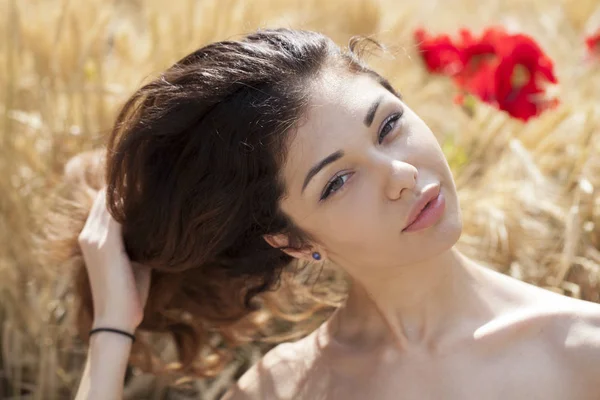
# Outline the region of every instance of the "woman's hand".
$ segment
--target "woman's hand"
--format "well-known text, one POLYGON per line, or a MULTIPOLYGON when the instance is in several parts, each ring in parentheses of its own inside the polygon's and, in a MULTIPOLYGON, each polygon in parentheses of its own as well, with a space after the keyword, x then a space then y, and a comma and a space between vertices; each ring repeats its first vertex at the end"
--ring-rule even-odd
POLYGON ((130 262, 125 250, 122 235, 121 226, 108 212, 105 201, 106 191, 103 189, 99 191, 84 227, 78 238, 83 255, 90 282, 94 309, 94 327, 109 327, 123 330, 133 333, 143 318, 143 311, 148 295, 150 284, 150 269, 140 264, 130 262))

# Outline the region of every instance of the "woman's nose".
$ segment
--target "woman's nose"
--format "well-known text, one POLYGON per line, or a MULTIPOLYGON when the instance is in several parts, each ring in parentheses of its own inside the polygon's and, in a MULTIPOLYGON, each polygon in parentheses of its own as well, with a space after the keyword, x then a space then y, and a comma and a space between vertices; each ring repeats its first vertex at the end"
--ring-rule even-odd
POLYGON ((390 160, 389 175, 386 187, 386 194, 390 200, 396 200, 400 198, 405 190, 412 190, 415 188, 417 179, 418 171, 413 165, 399 160, 390 160))

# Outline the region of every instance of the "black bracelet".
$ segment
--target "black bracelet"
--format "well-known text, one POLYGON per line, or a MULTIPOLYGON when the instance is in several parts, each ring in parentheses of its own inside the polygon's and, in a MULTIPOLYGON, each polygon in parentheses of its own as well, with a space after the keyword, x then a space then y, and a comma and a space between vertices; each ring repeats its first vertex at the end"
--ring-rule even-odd
POLYGON ((131 333, 116 329, 112 328, 105 328, 99 327, 101 328, 96 328, 91 330, 89 334, 89 336, 97 332, 104 331, 112 332, 114 333, 118 333, 127 336, 133 340, 131 341, 135 341, 135 336, 131 333))

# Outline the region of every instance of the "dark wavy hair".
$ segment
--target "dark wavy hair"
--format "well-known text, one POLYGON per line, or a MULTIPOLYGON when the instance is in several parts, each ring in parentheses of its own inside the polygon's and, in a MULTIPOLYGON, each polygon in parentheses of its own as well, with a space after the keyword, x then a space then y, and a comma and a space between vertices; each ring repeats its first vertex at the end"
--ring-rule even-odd
MULTIPOLYGON (((202 375, 217 371, 238 344, 262 331, 271 317, 286 317, 277 304, 285 304, 285 299, 268 295, 279 283, 282 272, 293 261, 290 256, 265 242, 262 235, 285 233, 291 238, 290 247, 301 247, 311 242, 310 236, 299 230, 278 205, 287 192, 280 174, 289 140, 309 104, 311 83, 325 68, 343 68, 352 73, 367 73, 395 94, 390 84, 361 61, 359 46, 376 41, 363 38, 352 38, 346 52, 327 37, 317 32, 287 29, 258 30, 237 41, 223 41, 207 45, 180 60, 155 79, 135 92, 119 113, 105 149, 78 154, 67 163, 61 194, 68 199, 52 215, 47 244, 56 259, 70 263, 74 269, 76 297, 79 305, 77 317, 80 333, 85 337, 92 323, 93 307, 88 278, 77 240, 97 191, 106 184, 108 210, 122 226, 126 250, 131 260, 152 267, 152 283, 140 331, 170 333, 178 350, 180 371, 202 375), (210 346, 208 338, 214 331, 227 339, 224 347, 210 346), (220 361, 210 364, 206 362, 210 355, 220 361)), ((142 341, 134 346, 132 356, 147 360, 147 345, 142 341)), ((302 313, 307 319, 312 313, 302 313)))

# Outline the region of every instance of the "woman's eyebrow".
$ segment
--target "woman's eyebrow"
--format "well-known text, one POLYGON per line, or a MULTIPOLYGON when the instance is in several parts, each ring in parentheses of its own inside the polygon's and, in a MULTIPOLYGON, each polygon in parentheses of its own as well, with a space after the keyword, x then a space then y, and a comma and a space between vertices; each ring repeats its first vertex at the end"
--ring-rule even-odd
POLYGON ((374 119, 377 110, 384 96, 382 95, 381 94, 369 108, 367 113, 363 122, 367 128, 370 127, 374 119))
POLYGON ((344 151, 339 150, 325 158, 311 168, 306 177, 302 189, 302 193, 312 178, 317 174, 326 166, 336 161, 344 156, 344 151))

